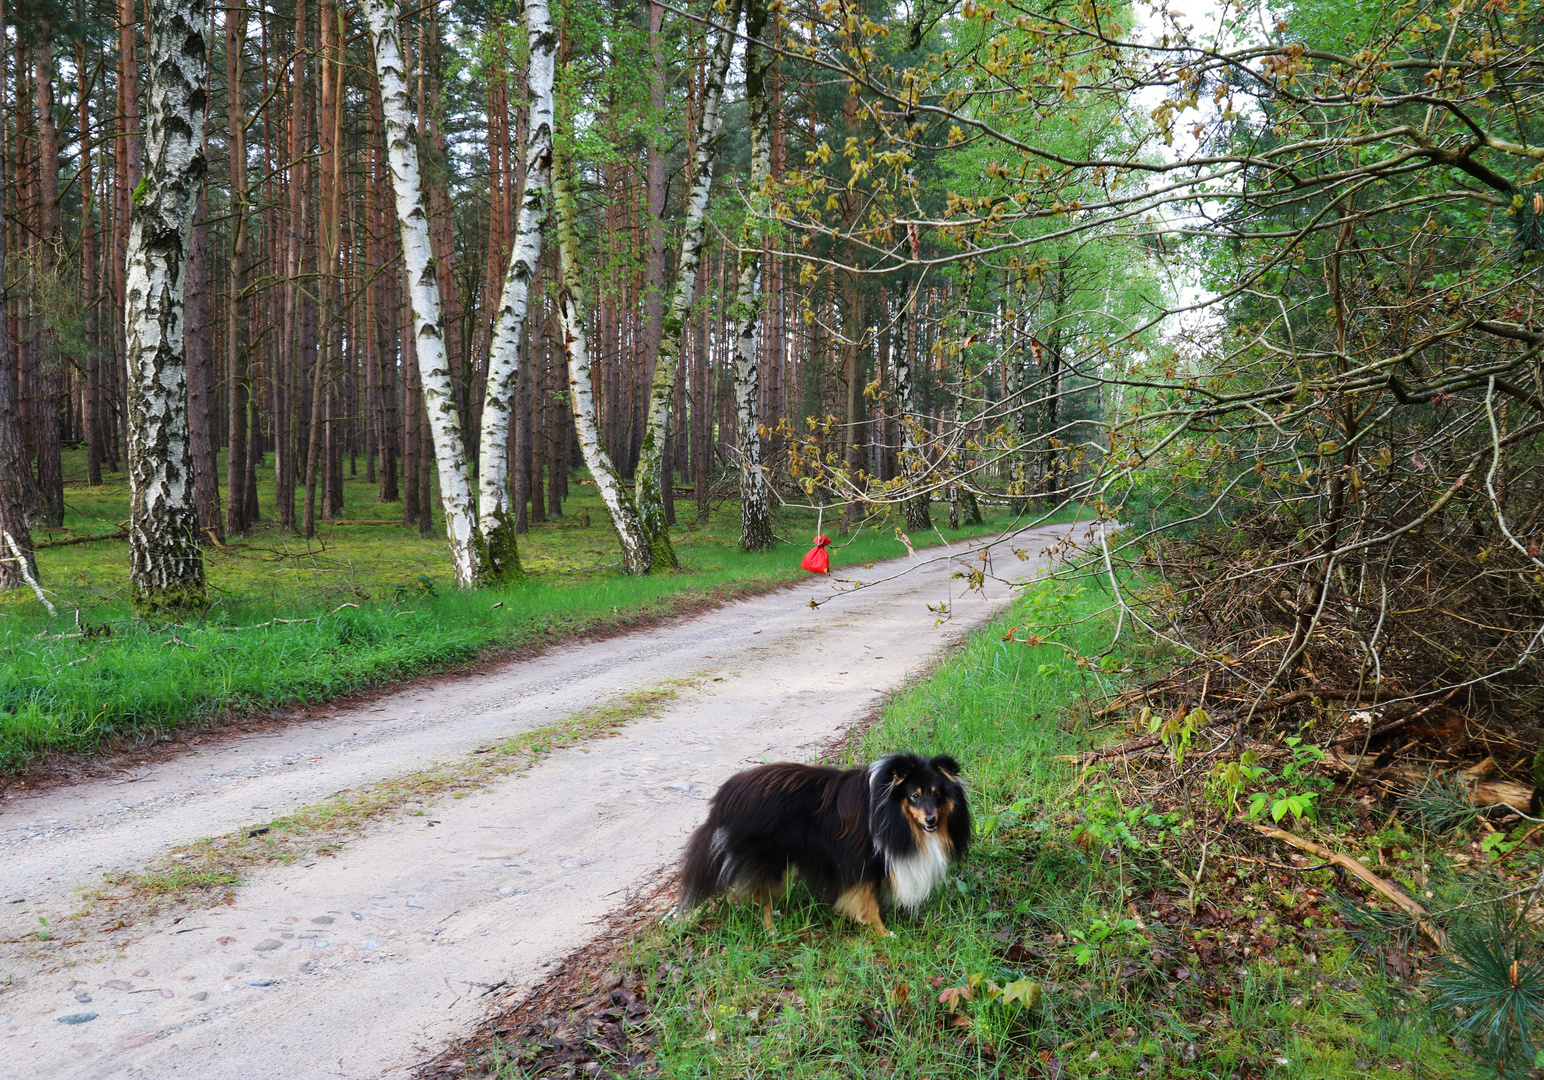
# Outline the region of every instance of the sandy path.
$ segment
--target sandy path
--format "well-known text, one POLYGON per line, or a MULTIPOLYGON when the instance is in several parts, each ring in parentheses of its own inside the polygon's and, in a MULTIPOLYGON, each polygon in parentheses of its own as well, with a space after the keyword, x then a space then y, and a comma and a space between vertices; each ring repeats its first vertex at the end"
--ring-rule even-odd
MULTIPOLYGON (((484 1016, 488 986, 531 986, 546 967, 589 939, 606 912, 673 860, 719 781, 751 762, 805 758, 1008 602, 1006 588, 967 595, 953 565, 940 563, 811 610, 809 600, 831 589, 818 580, 637 634, 568 647, 491 672, 413 689, 317 722, 221 743, 125 777, 0 801, 0 940, 13 940, 80 906, 75 893, 113 870, 136 869, 173 845, 267 820, 338 791, 458 757, 488 742, 547 724, 619 694, 682 678, 700 680, 650 719, 633 722, 620 736, 556 752, 527 773, 398 823, 383 823, 333 858, 259 872, 239 889, 234 904, 144 923, 115 948, 88 939, 68 949, 68 966, 16 942, 0 948, 0 1077, 279 1078, 400 1076, 484 1016), (950 604, 951 619, 940 627, 928 605, 950 604)), ((1064 527, 1021 538, 1016 546, 1036 551, 1064 527)), ((857 575, 894 571, 894 562, 857 575)), ((1030 574, 1035 561, 1007 571, 1030 574)))

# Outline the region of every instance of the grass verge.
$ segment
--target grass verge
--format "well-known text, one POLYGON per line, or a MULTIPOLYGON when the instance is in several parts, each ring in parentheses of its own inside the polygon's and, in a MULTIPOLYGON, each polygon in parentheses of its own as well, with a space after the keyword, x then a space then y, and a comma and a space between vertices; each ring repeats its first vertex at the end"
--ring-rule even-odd
POLYGON ((914 916, 887 917, 895 937, 879 940, 845 922, 796 884, 769 934, 753 905, 728 899, 681 921, 663 919, 613 958, 621 973, 571 999, 577 1012, 524 1029, 530 1036, 461 1054, 457 1061, 504 1078, 556 1075, 573 1068, 637 1076, 641 1051, 651 1073, 669 1077, 1137 1077, 1254 1078, 1450 1076, 1459 1070, 1452 1051, 1418 1027, 1382 1028, 1364 986, 1384 977, 1379 963, 1359 956, 1332 909, 1335 872, 1269 847, 1236 853, 1199 820, 1130 800, 1131 787, 1108 765, 1086 768, 1083 755, 1099 737, 1088 718, 1118 679, 1073 658, 1101 653, 1110 630, 1101 593, 1049 585, 1032 591, 925 682, 899 695, 852 752, 858 762, 901 747, 954 754, 964 766, 979 827, 976 845, 937 899, 914 916), (1050 644, 1027 646, 1009 630, 1054 621, 1067 628, 1050 644))
MULTIPOLYGON (((683 570, 637 580, 618 573, 615 541, 593 488, 576 481, 564 518, 534 525, 521 546, 532 580, 519 587, 462 593, 452 588, 445 542, 390 523, 399 508, 366 501, 362 478, 349 478, 348 510, 310 542, 266 527, 205 554, 213 601, 207 614, 173 626, 132 619, 125 600, 126 548, 116 541, 47 548, 39 553, 43 583, 54 595, 61 615, 51 619, 26 589, 0 596, 0 776, 18 773, 48 754, 96 752, 209 719, 320 702, 467 665, 491 650, 531 650, 577 635, 669 615, 766 590, 806 575, 797 566, 815 515, 786 509, 774 515, 775 531, 791 541, 763 554, 738 552, 738 507, 724 505, 705 523, 675 530, 683 570)), ((100 488, 87 488, 72 474, 64 536, 102 535, 127 515, 127 489, 119 476, 100 488)), ((838 539, 832 569, 858 566, 907 553, 892 524, 838 539)), ((1003 528, 1010 519, 1001 516, 952 536, 980 535, 1003 528)), ((931 534, 910 538, 919 549, 942 540, 931 534)))

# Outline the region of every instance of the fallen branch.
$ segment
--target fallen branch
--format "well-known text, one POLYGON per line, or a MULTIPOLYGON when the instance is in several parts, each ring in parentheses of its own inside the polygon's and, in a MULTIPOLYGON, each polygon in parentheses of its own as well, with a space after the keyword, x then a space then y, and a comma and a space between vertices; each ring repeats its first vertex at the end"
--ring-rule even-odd
POLYGON ((329 527, 352 526, 393 526, 401 528, 414 528, 418 526, 405 524, 401 519, 351 519, 349 520, 334 520, 318 523, 329 527))
POLYGON ((15 561, 18 565, 20 573, 24 581, 31 589, 40 603, 45 607, 51 616, 57 616, 57 611, 53 604, 47 599, 37 581, 33 576, 29 567, 28 560, 21 551, 17 542, 7 530, 0 534, 4 539, 12 555, 11 559, 6 561, 15 561))
POLYGON ((100 541, 127 539, 129 533, 125 528, 111 533, 82 536, 67 539, 43 541, 34 544, 34 550, 70 546, 100 541))
POLYGON ((1094 718, 1103 718, 1146 699, 1149 693, 1157 688, 1144 687, 1122 693, 1105 705, 1092 713, 1094 718))
MULTIPOLYGON (((263 628, 275 625, 288 625, 318 623, 327 615, 297 619, 274 618, 260 623, 243 625, 235 625, 223 628, 229 631, 239 631, 251 629, 263 628)), ((326 614, 330 615, 347 608, 359 608, 359 603, 345 602, 326 614)))
POLYGON ((1318 687, 1291 691, 1267 702, 1262 702, 1256 711, 1257 715, 1275 712, 1302 701, 1318 698, 1322 700, 1365 701, 1376 703, 1381 693, 1384 698, 1388 696, 1387 691, 1367 690, 1340 690, 1318 687))
POLYGON ((1355 859, 1277 827, 1249 822, 1249 826, 1262 835, 1280 840, 1346 870, 1361 880, 1379 894, 1415 918, 1421 931, 1440 949, 1446 950, 1448 944, 1445 933, 1426 919, 1428 912, 1423 906, 1392 885, 1355 859))
POLYGON ((1528 842, 1544 828, 1544 823, 1534 827, 1517 841, 1515 845, 1504 852, 1490 864, 1491 869, 1499 866, 1504 862, 1515 852, 1523 849, 1528 842))
POLYGON ((1102 758, 1122 755, 1147 749, 1159 744, 1162 740, 1156 734, 1111 747, 1081 754, 1056 755, 1055 760, 1066 762, 1081 762, 1085 767, 1102 758))
MULTIPOLYGON (((1138 703, 1151 703, 1154 698, 1166 693, 1183 690, 1184 686, 1176 677, 1171 676, 1122 693, 1090 714, 1095 718, 1103 718, 1138 703)), ((1205 673, 1204 679, 1210 679, 1210 668, 1205 673)))

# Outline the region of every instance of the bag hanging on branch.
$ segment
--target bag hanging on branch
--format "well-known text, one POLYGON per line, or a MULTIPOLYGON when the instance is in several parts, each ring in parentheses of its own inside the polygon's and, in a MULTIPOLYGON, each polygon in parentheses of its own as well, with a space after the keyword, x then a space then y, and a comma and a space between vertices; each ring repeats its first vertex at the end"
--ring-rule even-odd
POLYGON ((815 545, 804 557, 801 563, 802 569, 813 573, 824 574, 829 572, 830 556, 827 547, 831 542, 829 538, 822 534, 814 538, 815 545))

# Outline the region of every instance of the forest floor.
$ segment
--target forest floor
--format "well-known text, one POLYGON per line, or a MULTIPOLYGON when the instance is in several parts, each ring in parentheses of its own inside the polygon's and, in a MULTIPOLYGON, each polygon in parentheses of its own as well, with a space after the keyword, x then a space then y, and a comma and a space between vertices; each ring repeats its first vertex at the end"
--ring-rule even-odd
POLYGON ((1033 574, 1055 556, 1068 528, 1036 530, 990 556, 957 542, 945 553, 877 564, 864 590, 842 594, 842 575, 810 581, 636 633, 573 642, 532 659, 416 685, 305 723, 220 739, 86 783, 11 794, 0 804, 0 1017, 7 1060, 28 1060, 32 1076, 244 1077, 401 1075, 536 985, 555 964, 593 937, 605 916, 659 882, 719 781, 750 762, 815 756, 1012 599, 1010 590, 989 576, 984 593, 967 589, 969 571, 983 568, 1013 580, 1033 574))
MULTIPOLYGON (((562 517, 535 524, 519 543, 530 581, 520 586, 464 593, 454 590, 445 540, 401 526, 401 503, 377 503, 376 488, 361 476, 346 477, 342 518, 321 523, 310 541, 276 529, 270 466, 259 471, 263 521, 250 535, 204 549, 212 605, 206 613, 173 627, 133 619, 127 605, 127 541, 116 535, 129 513, 125 474, 106 474, 102 487, 87 487, 82 453, 67 453, 65 527, 35 532, 41 581, 59 614, 51 617, 25 588, 0 596, 0 789, 37 777, 40 760, 52 776, 93 772, 103 750, 137 749, 150 739, 186 741, 231 718, 275 721, 308 715, 306 709, 499 656, 526 655, 582 633, 614 632, 794 582, 818 517, 806 509, 781 508, 773 516, 782 544, 758 555, 737 552, 738 505, 717 503, 707 522, 695 524, 695 503, 677 500, 681 525, 672 531, 682 569, 637 580, 620 573, 617 542, 592 487, 574 477, 562 517)), ((858 567, 908 551, 891 521, 840 536, 832 514, 823 526, 834 539, 833 568, 858 567)), ((956 538, 1000 531, 1010 520, 1000 509, 986 524, 949 533, 956 538)), ((916 549, 946 542, 938 530, 908 539, 916 549)))

